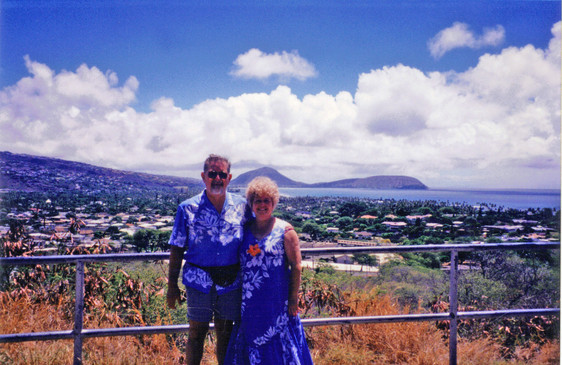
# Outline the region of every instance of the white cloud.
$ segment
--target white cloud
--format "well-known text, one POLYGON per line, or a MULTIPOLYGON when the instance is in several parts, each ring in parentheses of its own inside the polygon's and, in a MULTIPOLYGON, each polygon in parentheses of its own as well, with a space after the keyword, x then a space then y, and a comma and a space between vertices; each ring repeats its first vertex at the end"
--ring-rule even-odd
POLYGON ((494 28, 485 28, 482 35, 478 37, 470 30, 468 25, 464 23, 456 22, 450 27, 442 30, 428 42, 428 46, 431 55, 435 58, 439 58, 453 49, 466 47, 476 49, 488 46, 497 46, 502 43, 505 37, 505 29, 500 25, 498 25, 494 28))
POLYGON ((237 77, 249 79, 251 78, 262 79, 266 79, 272 76, 278 76, 281 78, 295 78, 299 80, 304 80, 316 76, 317 73, 314 66, 305 59, 300 56, 297 51, 288 52, 284 51, 280 53, 267 54, 258 49, 254 48, 245 53, 238 56, 234 62, 235 69, 230 73, 237 77))
POLYGON ((315 182, 381 174, 404 174, 417 177, 430 186, 515 187, 555 187, 560 185, 560 23, 556 23, 548 50, 533 47, 507 48, 496 55, 483 55, 476 66, 461 73, 424 73, 417 69, 403 65, 388 66, 359 75, 356 94, 344 91, 332 96, 324 92, 299 98, 287 86, 279 86, 268 93, 245 94, 224 99, 207 100, 189 109, 178 108, 171 99, 164 97, 154 101, 150 112, 142 113, 131 108, 139 82, 132 76, 120 86, 115 74, 83 65, 75 71, 54 72, 46 65, 26 60, 30 76, 0 91, 0 150, 59 157, 117 168, 197 177, 201 163, 209 153, 222 153, 232 158, 235 175, 251 168, 251 164, 237 165, 240 161, 253 161, 278 168, 284 174, 298 181, 315 182))

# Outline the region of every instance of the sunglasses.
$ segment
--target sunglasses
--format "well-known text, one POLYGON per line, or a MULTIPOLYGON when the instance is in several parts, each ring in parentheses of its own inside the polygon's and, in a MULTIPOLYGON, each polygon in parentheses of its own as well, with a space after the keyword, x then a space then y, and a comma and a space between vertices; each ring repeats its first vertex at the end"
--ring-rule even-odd
POLYGON ((207 173, 208 178, 213 179, 214 179, 218 176, 219 178, 223 180, 227 179, 228 175, 229 174, 225 172, 209 171, 207 173))

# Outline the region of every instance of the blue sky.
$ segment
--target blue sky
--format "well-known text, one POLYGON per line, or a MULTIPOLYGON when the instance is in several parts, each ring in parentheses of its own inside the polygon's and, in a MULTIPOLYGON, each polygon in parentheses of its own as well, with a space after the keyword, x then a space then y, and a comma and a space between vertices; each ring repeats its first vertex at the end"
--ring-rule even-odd
POLYGON ((233 160, 235 174, 264 165, 272 166, 294 180, 313 182, 386 174, 415 176, 431 187, 560 188, 560 1, 238 1, 70 1, 2 1, 0 37, 0 126, 5 133, 0 138, 0 150, 45 155, 122 169, 196 177, 202 160, 211 152, 226 154, 233 160))

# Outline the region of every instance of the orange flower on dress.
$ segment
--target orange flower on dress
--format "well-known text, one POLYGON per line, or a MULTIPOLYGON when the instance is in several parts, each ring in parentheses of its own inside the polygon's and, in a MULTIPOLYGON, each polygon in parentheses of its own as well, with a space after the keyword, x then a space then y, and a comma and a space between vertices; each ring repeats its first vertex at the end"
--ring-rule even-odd
POLYGON ((261 253, 261 249, 260 249, 258 244, 254 244, 256 245, 250 245, 247 251, 250 255, 254 257, 259 254, 261 253))

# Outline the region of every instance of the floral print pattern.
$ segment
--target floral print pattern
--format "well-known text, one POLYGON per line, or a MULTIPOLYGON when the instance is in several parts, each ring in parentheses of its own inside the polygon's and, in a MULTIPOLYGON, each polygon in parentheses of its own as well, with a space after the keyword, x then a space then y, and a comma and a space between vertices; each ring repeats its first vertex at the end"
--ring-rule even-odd
POLYGON ((289 226, 287 222, 276 219, 272 232, 267 236, 260 240, 254 238, 249 229, 245 230, 240 259, 242 270, 242 297, 241 320, 235 327, 229 346, 225 363, 230 364, 287 364, 304 365, 313 364, 299 316, 289 316, 288 311, 288 296, 290 272, 287 264, 284 247, 284 239, 285 229, 289 226))
MULTIPOLYGON (((174 227, 168 244, 186 248, 184 258, 187 262, 184 266, 182 280, 185 285, 199 290, 205 293, 209 292, 213 284, 210 275, 200 268, 188 264, 191 263, 200 267, 211 266, 225 266, 237 263, 239 247, 243 237, 243 225, 251 215, 250 211, 243 197, 228 193, 221 213, 218 212, 206 196, 205 192, 204 192, 183 202, 178 206, 174 227)), ((217 285, 217 293, 221 294, 239 287, 241 280, 240 275, 235 282, 225 288, 217 285)))

